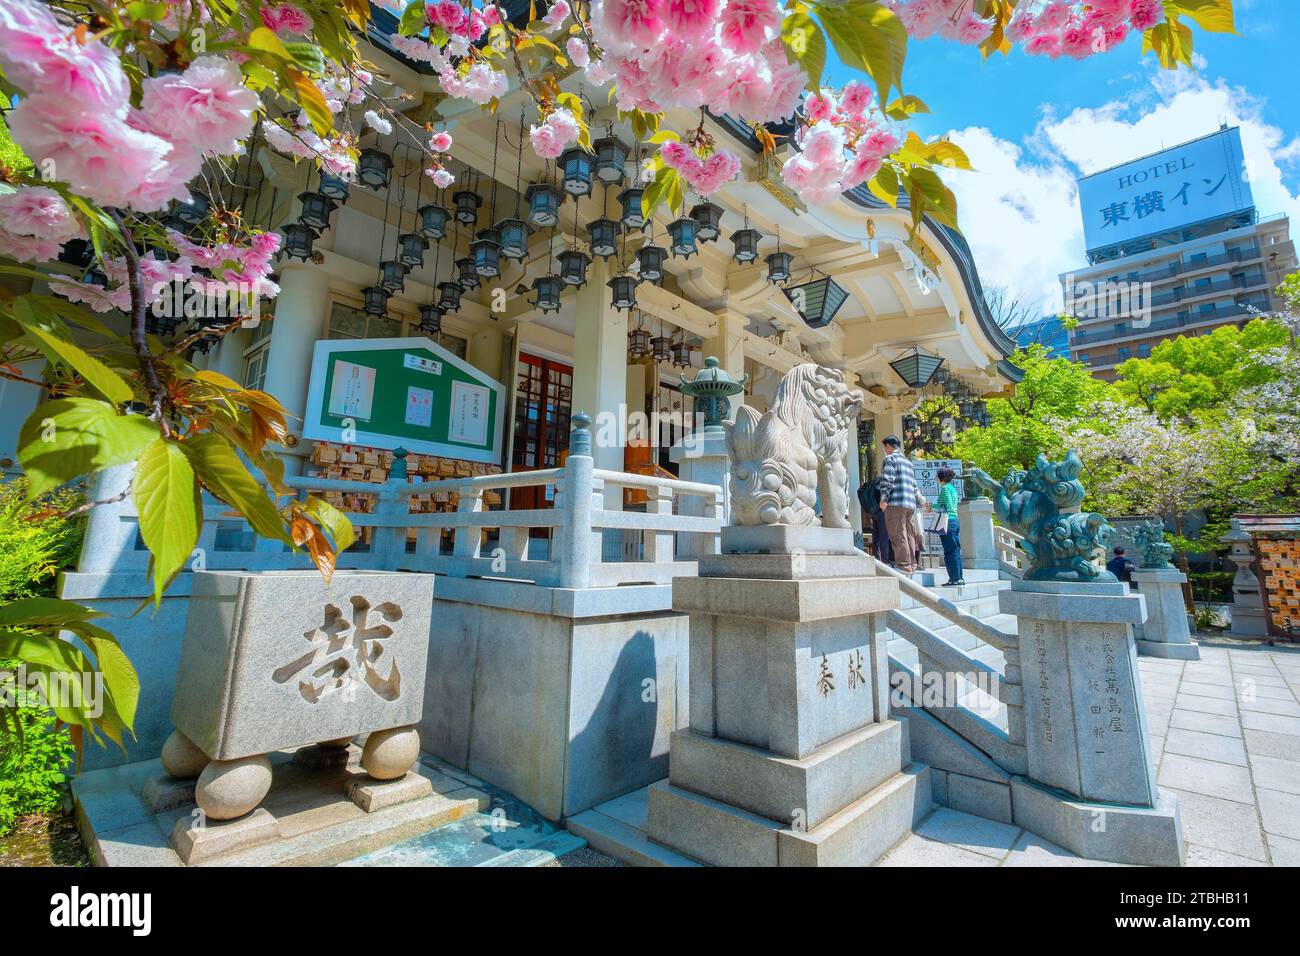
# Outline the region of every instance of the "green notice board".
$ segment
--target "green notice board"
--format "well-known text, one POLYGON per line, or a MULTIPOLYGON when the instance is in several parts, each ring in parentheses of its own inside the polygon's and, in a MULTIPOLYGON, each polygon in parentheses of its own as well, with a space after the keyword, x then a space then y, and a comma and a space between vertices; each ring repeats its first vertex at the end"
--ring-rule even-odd
POLYGON ((401 446, 408 451, 499 464, 502 452, 505 386, 423 336, 397 339, 323 340, 315 344, 304 430, 306 438, 392 449, 401 446))

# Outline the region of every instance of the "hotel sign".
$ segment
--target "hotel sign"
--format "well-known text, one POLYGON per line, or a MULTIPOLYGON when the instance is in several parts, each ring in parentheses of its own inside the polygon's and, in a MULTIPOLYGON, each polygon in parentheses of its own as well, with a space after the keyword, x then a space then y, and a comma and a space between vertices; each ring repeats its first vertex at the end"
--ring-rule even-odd
POLYGON ((1078 183, 1086 246, 1089 252, 1248 209, 1254 206, 1242 151, 1239 129, 1235 126, 1150 156, 1081 178, 1078 183))

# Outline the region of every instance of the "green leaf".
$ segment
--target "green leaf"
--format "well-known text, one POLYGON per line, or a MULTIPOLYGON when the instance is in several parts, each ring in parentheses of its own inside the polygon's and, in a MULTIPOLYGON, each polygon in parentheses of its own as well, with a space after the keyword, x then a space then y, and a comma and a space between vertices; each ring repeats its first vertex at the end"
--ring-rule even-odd
POLYGON ((902 68, 906 57, 907 33, 902 23, 892 11, 871 0, 821 0, 813 5, 813 10, 844 65, 866 72, 876 85, 879 102, 889 103, 891 89, 896 87, 901 91, 902 68))
POLYGON ((902 95, 889 104, 885 112, 890 118, 900 121, 906 120, 917 114, 926 114, 930 112, 929 108, 920 98, 910 95, 902 95))
POLYGON ((248 46, 253 50, 270 54, 283 60, 292 61, 294 58, 276 33, 263 26, 253 29, 249 35, 248 46))
POLYGON ((425 3, 421 0, 409 4, 403 12, 399 22, 398 31, 400 36, 409 37, 417 36, 424 30, 428 23, 425 3))
POLYGON ((33 302, 24 296, 15 300, 12 314, 14 319, 22 326, 32 343, 52 362, 65 364, 73 369, 93 388, 111 402, 121 404, 130 401, 133 395, 132 387, 117 373, 67 339, 57 334, 53 313, 46 307, 33 302))
POLYGON ((907 172, 909 195, 912 201, 914 219, 924 213, 957 230, 957 202, 954 195, 933 170, 923 167, 914 167, 907 172))
POLYGON ((115 465, 135 460, 159 434, 159 427, 141 415, 120 415, 109 403, 89 398, 63 398, 46 402, 35 409, 20 429, 18 457, 29 481, 26 497, 33 499, 67 481, 115 465))
POLYGON ((808 88, 815 91, 819 89, 826 64, 827 54, 826 36, 819 25, 805 11, 789 13, 784 19, 781 30, 781 39, 786 51, 788 60, 799 64, 808 76, 808 88))
POLYGON ((896 169, 889 165, 884 165, 872 179, 867 184, 869 190, 876 196, 893 207, 897 207, 899 191, 899 181, 896 169))
MULTIPOLYGON (((112 634, 99 628, 94 628, 92 633, 78 633, 90 648, 96 659, 97 669, 103 676, 104 689, 112 702, 112 709, 121 725, 129 731, 132 727, 138 704, 140 686, 138 676, 130 661, 112 634)), ((105 731, 121 744, 120 736, 114 736, 114 724, 106 720, 105 731)), ((105 718, 111 711, 105 707, 105 718)))
POLYGON ((33 627, 66 626, 67 622, 88 620, 105 616, 105 613, 67 600, 44 597, 35 597, 14 600, 0 607, 0 627, 33 627))
POLYGON ((190 556, 197 541, 202 522, 201 501, 198 495, 193 467, 179 445, 160 437, 140 457, 133 483, 133 500, 139 513, 139 528, 143 541, 151 553, 155 603, 159 602, 165 589, 190 556))
POLYGON ((1208 32, 1235 33, 1234 13, 1231 0, 1165 0, 1164 6, 1167 14, 1185 15, 1195 21, 1200 27, 1208 32))
POLYGON ((234 507, 250 524, 255 532, 262 537, 290 542, 278 510, 262 485, 249 471, 226 440, 214 433, 198 433, 180 445, 203 485, 216 497, 234 507))
POLYGON ((325 61, 320 47, 312 43, 299 41, 285 43, 284 46, 297 64, 310 74, 319 76, 325 72, 325 61))
POLYGON ((308 496, 305 509, 308 514, 315 518, 329 536, 334 546, 336 554, 345 551, 355 540, 355 533, 350 521, 344 513, 327 502, 313 496, 308 496))

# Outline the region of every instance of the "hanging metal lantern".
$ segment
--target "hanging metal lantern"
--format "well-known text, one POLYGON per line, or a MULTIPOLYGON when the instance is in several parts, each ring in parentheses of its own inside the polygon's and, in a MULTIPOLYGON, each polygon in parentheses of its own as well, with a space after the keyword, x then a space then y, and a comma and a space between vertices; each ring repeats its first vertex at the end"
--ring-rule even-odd
POLYGON ((746 227, 732 233, 730 239, 734 247, 733 256, 738 263, 745 264, 753 262, 759 257, 758 244, 762 237, 761 233, 757 230, 746 227))
POLYGON ((512 261, 521 261, 526 258, 528 250, 528 239, 529 227, 527 223, 522 220, 514 218, 501 220, 496 226, 501 256, 512 261))
POLYGON ((974 419, 976 412, 975 402, 969 398, 964 398, 958 402, 958 409, 960 416, 964 419, 974 419))
POLYGON ((533 227, 542 228, 558 225, 559 220, 559 208, 563 197, 557 188, 549 183, 533 183, 528 186, 525 192, 525 200, 529 208, 527 220, 533 227))
POLYGON ((500 254, 499 233, 493 228, 488 228, 480 231, 475 241, 469 245, 471 258, 473 259, 475 272, 482 278, 493 278, 500 275, 500 254))
POLYGON ((562 172, 562 185, 565 192, 576 197, 588 195, 592 188, 592 160, 590 155, 579 147, 574 146, 564 151, 559 159, 559 166, 562 172))
POLYGON ((446 236, 446 226, 449 215, 448 210, 440 205, 429 204, 422 206, 418 209, 419 223, 419 231, 427 239, 440 240, 446 236))
POLYGON ((638 276, 641 280, 648 281, 657 285, 662 282, 664 275, 664 265, 667 255, 667 250, 662 247, 651 245, 646 245, 637 250, 636 255, 639 265, 638 276))
POLYGON ((620 227, 617 221, 606 218, 600 218, 588 223, 587 227, 590 238, 590 251, 593 257, 598 256, 607 259, 617 254, 617 239, 620 227))
POLYGON ((295 222, 286 224, 283 228, 284 243, 283 252, 290 258, 305 261, 309 260, 314 254, 314 242, 317 237, 317 233, 304 223, 295 222))
POLYGON ((684 337, 672 345, 672 362, 674 366, 681 368, 691 367, 692 359, 693 349, 684 337))
POLYGON ((408 269, 400 260, 387 260, 380 263, 381 272, 380 285, 390 293, 394 293, 402 290, 408 269))
POLYGON ((299 217, 299 221, 311 227, 319 232, 330 227, 330 217, 335 207, 334 202, 322 194, 313 192, 304 192, 297 197, 302 204, 302 210, 299 217))
POLYGON ((699 241, 708 242, 716 241, 720 234, 720 221, 724 210, 719 206, 707 200, 694 206, 690 211, 690 218, 696 222, 696 235, 699 241))
POLYGON ((628 355, 632 358, 639 358, 649 355, 652 350, 650 332, 642 327, 628 330, 628 355))
POLYGON ((417 268, 423 265, 425 251, 428 247, 428 240, 418 233, 404 233, 399 236, 399 248, 398 259, 409 268, 417 268))
POLYGON ((645 190, 640 187, 629 187, 622 190, 617 197, 621 210, 620 220, 625 230, 643 229, 646 224, 646 219, 642 206, 642 198, 645 190))
POLYGON ((327 173, 321 173, 319 184, 316 191, 339 204, 345 203, 349 197, 350 186, 347 180, 342 177, 327 173))
POLYGON ((670 247, 674 256, 688 258, 697 251, 696 235, 697 225, 694 219, 687 217, 680 217, 667 226, 670 237, 670 247))
POLYGON ((823 328, 829 325, 840 308, 848 298, 848 292, 827 276, 823 276, 793 287, 786 287, 782 291, 795 307, 806 324, 813 328, 823 328))
POLYGON ((442 309, 438 304, 428 303, 419 307, 420 318, 418 327, 421 331, 431 335, 440 333, 442 328, 442 309))
POLYGON ((560 277, 552 275, 538 276, 533 281, 532 287, 535 293, 534 305, 544 313, 549 312, 558 312, 561 307, 560 298, 563 286, 560 277))
POLYGON ((920 427, 920 419, 914 415, 909 414, 902 417, 902 426, 905 432, 914 432, 920 427))
POLYGON ((946 386, 949 379, 949 373, 948 369, 944 367, 938 368, 932 378, 932 383, 946 386))
POLYGON ((766 257, 768 269, 767 279, 773 283, 780 283, 790 280, 793 254, 778 251, 770 254, 766 257))
POLYGON ((649 355, 651 351, 650 332, 642 328, 628 330, 628 355, 632 358, 639 358, 649 355))
POLYGON ((175 209, 175 216, 188 225, 196 225, 207 217, 210 209, 208 201, 205 196, 195 193, 191 195, 191 201, 187 203, 177 203, 175 209))
POLYGON ((599 138, 593 145, 595 153, 594 171, 596 176, 604 183, 611 185, 621 182, 625 176, 625 165, 629 148, 615 136, 599 138))
POLYGON ((453 194, 453 201, 455 205, 455 218, 463 224, 472 225, 476 223, 479 208, 483 201, 481 196, 469 190, 460 190, 453 194))
POLYGON ((473 258, 466 256, 455 261, 456 277, 462 288, 467 291, 477 289, 480 284, 480 278, 475 267, 473 258))
POLYGON ((612 306, 618 310, 627 310, 636 305, 636 278, 626 275, 620 275, 612 278, 606 283, 612 289, 612 306))
POLYGON ((386 188, 389 184, 393 165, 393 161, 390 155, 374 147, 368 147, 360 152, 357 170, 357 174, 362 183, 374 190, 386 188))
POLYGON ((450 280, 438 283, 439 296, 438 307, 444 314, 458 311, 463 290, 459 282, 450 280))
POLYGON ((587 280, 587 268, 592 258, 580 249, 572 249, 561 252, 558 257, 560 269, 559 276, 566 285, 574 287, 581 287, 587 280))
POLYGON ((384 288, 380 286, 371 286, 362 290, 364 299, 363 309, 367 314, 376 315, 386 315, 388 301, 390 293, 384 288))
POLYGON ((934 373, 944 362, 943 358, 922 352, 919 347, 913 346, 911 350, 889 363, 904 382, 912 388, 923 388, 930 380, 934 373))
POLYGON ((671 360, 672 356, 672 340, 668 337, 662 335, 651 338, 651 354, 656 362, 666 362, 671 360))

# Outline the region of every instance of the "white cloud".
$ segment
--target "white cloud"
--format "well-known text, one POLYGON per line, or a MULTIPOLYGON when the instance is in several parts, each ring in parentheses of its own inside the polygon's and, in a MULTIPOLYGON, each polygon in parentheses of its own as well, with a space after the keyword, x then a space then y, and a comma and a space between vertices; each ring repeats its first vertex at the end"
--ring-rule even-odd
POLYGON ((977 173, 954 173, 944 176, 957 194, 960 218, 986 287, 1005 286, 1024 299, 1042 300, 1045 313, 1060 308, 1059 274, 1086 262, 1075 178, 1215 131, 1221 122, 1239 126, 1254 200, 1261 216, 1284 212, 1300 224, 1300 196, 1291 192, 1282 171, 1300 161, 1300 136, 1289 140, 1282 130, 1263 119, 1264 101, 1241 88, 1205 79, 1204 74, 1181 70, 1176 73, 1160 72, 1134 94, 1093 109, 1076 109, 1062 118, 1046 107, 1042 120, 1023 146, 999 138, 988 129, 976 127, 955 131, 952 138, 968 152, 977 173))

